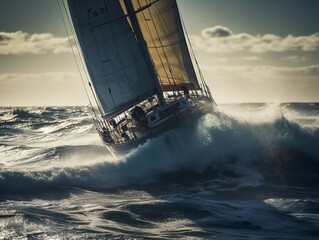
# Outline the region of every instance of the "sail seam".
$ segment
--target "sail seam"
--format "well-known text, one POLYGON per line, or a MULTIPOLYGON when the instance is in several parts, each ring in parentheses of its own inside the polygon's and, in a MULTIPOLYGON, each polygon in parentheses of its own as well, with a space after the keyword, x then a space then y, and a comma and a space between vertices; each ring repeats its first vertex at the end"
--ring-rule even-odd
MULTIPOLYGON (((161 63, 164 69, 165 73, 167 76, 168 79, 169 77, 169 76, 163 62, 162 57, 161 59, 160 54, 157 48, 156 47, 157 56, 158 54, 161 63)), ((150 36, 151 36, 151 39, 154 45, 155 45, 155 41, 153 35, 151 33, 150 27, 148 25, 146 20, 144 23, 145 24, 150 36)), ((158 74, 159 78, 161 85, 164 85, 162 80, 160 76, 157 71, 157 76, 158 74)), ((151 10, 150 12, 150 8, 148 8, 148 11, 151 17, 152 17, 151 10)), ((145 15, 143 11, 142 14, 145 20, 145 15)), ((157 36, 158 34, 155 24, 154 25, 155 29, 157 33, 157 36)), ((140 5, 140 3, 138 0, 138 4, 140 5)), ((156 68, 154 64, 155 70, 156 68)), ((171 85, 170 81, 169 84, 171 85)), ((149 49, 149 46, 148 47, 149 49)))

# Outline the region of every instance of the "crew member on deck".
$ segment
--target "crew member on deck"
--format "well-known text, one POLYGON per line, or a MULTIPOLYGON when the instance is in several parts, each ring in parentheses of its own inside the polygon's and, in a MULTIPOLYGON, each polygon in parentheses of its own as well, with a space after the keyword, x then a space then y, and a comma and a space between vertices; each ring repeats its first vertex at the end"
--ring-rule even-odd
POLYGON ((190 97, 188 88, 186 86, 182 86, 181 88, 183 91, 184 96, 187 98, 189 98, 190 97))

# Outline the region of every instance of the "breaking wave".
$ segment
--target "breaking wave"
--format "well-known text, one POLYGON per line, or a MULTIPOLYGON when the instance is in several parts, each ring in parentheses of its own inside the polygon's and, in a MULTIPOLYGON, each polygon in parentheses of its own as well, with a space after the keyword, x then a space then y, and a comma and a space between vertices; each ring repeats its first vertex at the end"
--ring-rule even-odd
POLYGON ((245 104, 243 105, 226 105, 221 108, 223 112, 210 113, 198 119, 189 130, 178 128, 165 133, 155 139, 150 140, 129 154, 118 159, 114 159, 100 142, 92 126, 87 112, 82 108, 51 108, 1 109, 0 120, 1 124, 0 141, 1 168, 0 179, 0 188, 2 193, 20 193, 51 188, 74 187, 89 189, 108 189, 140 185, 194 182, 213 182, 216 191, 233 190, 244 188, 272 185, 319 187, 319 155, 318 144, 319 140, 318 105, 307 105, 307 109, 297 104, 270 105, 264 104, 245 104))

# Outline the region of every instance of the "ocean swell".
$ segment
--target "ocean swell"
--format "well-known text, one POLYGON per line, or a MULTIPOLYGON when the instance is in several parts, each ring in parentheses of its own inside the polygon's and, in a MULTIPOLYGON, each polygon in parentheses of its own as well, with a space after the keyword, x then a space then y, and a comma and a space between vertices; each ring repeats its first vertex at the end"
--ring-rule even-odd
MULTIPOLYGON (((295 121, 286 118, 284 114, 275 114, 273 118, 262 121, 254 121, 246 116, 242 118, 230 114, 226 113, 210 113, 198 120, 190 131, 180 128, 169 131, 139 147, 128 155, 116 160, 102 150, 100 145, 92 145, 84 143, 41 148, 43 154, 32 163, 32 169, 25 170, 21 164, 1 171, 0 178, 0 189, 2 193, 19 193, 50 188, 71 187, 108 189, 122 186, 141 185, 164 181, 168 178, 173 182, 175 177, 182 181, 187 181, 190 177, 198 181, 213 181, 221 183, 218 187, 225 189, 225 182, 234 189, 250 186, 255 187, 268 184, 318 187, 319 183, 318 166, 319 153, 317 146, 319 139, 318 127, 310 129, 302 126, 295 121), (50 162, 49 167, 43 168, 43 161, 50 162)), ((79 133, 92 134, 88 129, 88 122, 84 121, 77 124, 79 129, 81 125, 85 130, 78 129, 79 133)), ((256 111, 265 111, 265 107, 259 106, 256 111)), ((19 113, 23 118, 31 116, 25 113, 19 113)))

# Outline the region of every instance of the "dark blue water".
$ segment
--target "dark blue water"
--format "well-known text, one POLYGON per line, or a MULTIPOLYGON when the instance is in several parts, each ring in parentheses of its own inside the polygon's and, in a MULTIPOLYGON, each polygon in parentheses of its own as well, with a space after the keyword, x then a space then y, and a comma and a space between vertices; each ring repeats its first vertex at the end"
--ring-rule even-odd
POLYGON ((148 142, 126 156, 114 159, 101 142, 93 126, 88 111, 83 107, 60 107, 0 108, 0 239, 170 239, 318 239, 319 233, 319 104, 291 104, 232 104, 219 106, 219 112, 212 112, 195 121, 193 130, 174 129, 148 142))

